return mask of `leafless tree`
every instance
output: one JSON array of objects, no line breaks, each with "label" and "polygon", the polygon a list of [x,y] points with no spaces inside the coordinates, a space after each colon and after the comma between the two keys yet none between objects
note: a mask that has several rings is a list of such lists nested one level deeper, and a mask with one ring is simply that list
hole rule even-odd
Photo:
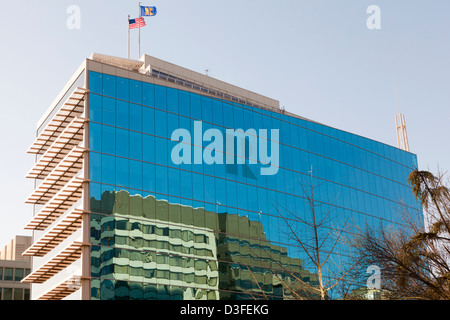
[{"label": "leafless tree", "polygon": [[424,212],[424,221],[421,213],[416,215],[405,209],[402,213],[404,227],[395,229],[380,225],[379,229],[367,228],[356,240],[353,246],[357,249],[361,261],[365,264],[376,264],[381,268],[382,282],[381,290],[385,299],[450,299],[450,194],[449,189],[444,182],[444,176],[441,172],[435,176],[427,171],[414,170],[408,177],[408,181],[412,188],[412,193],[421,204]]},{"label": "leafless tree", "polygon": [[288,229],[287,235],[300,247],[317,274],[317,285],[313,285],[298,278],[294,275],[297,281],[302,284],[303,289],[307,289],[310,292],[316,292],[318,296],[321,300],[329,299],[331,290],[340,285],[341,288],[350,288],[349,283],[345,284],[358,266],[358,260],[354,258],[346,259],[347,262],[335,261],[332,256],[337,256],[337,248],[338,244],[343,243],[347,238],[352,225],[346,219],[342,225],[333,225],[333,221],[330,204],[324,209],[324,204],[316,200],[314,191],[316,187],[313,183],[313,174],[311,169],[309,182],[306,186],[302,184],[304,196],[307,202],[308,212],[306,214],[298,212],[293,212],[284,208],[277,207],[278,214],[282,218]]}]

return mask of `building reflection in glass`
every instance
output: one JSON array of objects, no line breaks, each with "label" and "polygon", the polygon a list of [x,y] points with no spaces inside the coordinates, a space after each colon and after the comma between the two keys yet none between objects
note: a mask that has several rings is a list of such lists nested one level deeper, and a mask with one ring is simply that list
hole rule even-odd
[{"label": "building reflection in glass", "polygon": [[200,208],[171,203],[165,200],[158,200],[153,196],[130,195],[127,190],[119,191],[104,191],[99,199],[91,198],[91,253],[92,299],[156,299],[160,300],[177,299],[206,299],[210,300],[223,299],[277,299],[312,298],[313,294],[299,279],[313,286],[317,284],[317,276],[304,269],[303,260],[289,257],[285,247],[272,244],[266,237],[262,224],[247,217],[234,214],[213,212]]}]

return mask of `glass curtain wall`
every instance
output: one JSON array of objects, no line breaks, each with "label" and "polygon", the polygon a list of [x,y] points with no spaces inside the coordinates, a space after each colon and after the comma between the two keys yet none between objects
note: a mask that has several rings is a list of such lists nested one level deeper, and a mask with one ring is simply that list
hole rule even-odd
[{"label": "glass curtain wall", "polygon": [[[326,214],[331,223],[322,231],[332,233],[346,225],[359,226],[385,224],[401,225],[399,211],[405,209],[419,214],[420,208],[412,196],[406,178],[417,164],[416,156],[393,147],[353,134],[299,118],[154,84],[89,71],[90,130],[92,299],[288,299],[300,296],[315,296],[308,287],[317,285],[316,271],[299,244],[292,236],[293,232],[304,241],[311,239],[312,233],[303,222],[311,218],[312,198],[319,219]],[[237,139],[232,150],[228,149],[227,140],[230,135],[227,129],[241,129],[247,133],[243,152],[239,153]],[[271,162],[274,174],[261,174],[269,165],[262,158],[261,150],[272,156],[278,155],[278,163]],[[347,248],[339,244],[335,250],[337,258],[345,257]],[[176,129],[185,129],[183,139],[171,139]],[[173,152],[189,162],[174,161]],[[235,160],[229,164],[228,154]],[[211,157],[217,161],[209,165]],[[205,132],[214,133],[213,138]],[[273,130],[278,130],[277,138]]]}]

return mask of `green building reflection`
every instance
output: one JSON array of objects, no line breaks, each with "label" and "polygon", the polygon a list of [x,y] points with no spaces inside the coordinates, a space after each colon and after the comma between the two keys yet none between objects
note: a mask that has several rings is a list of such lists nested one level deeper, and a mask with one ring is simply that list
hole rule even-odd
[{"label": "green building reflection", "polygon": [[243,299],[278,299],[315,298],[314,292],[308,287],[317,285],[317,276],[304,269],[303,260],[289,257],[286,247],[275,245],[267,239],[261,222],[251,220],[247,217],[228,213],[218,213],[157,199],[153,196],[130,195],[127,190],[102,192],[101,199],[91,198],[91,277],[92,299],[157,299],[161,300],[178,299],[238,300]]}]

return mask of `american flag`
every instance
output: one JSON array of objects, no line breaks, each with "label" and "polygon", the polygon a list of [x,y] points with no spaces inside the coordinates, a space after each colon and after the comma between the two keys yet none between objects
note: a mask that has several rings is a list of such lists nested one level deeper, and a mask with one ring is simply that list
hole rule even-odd
[{"label": "american flag", "polygon": [[146,25],[145,21],[143,17],[139,17],[141,18],[133,19],[129,19],[129,29],[139,28],[139,24],[141,28],[142,27],[146,26]]}]

